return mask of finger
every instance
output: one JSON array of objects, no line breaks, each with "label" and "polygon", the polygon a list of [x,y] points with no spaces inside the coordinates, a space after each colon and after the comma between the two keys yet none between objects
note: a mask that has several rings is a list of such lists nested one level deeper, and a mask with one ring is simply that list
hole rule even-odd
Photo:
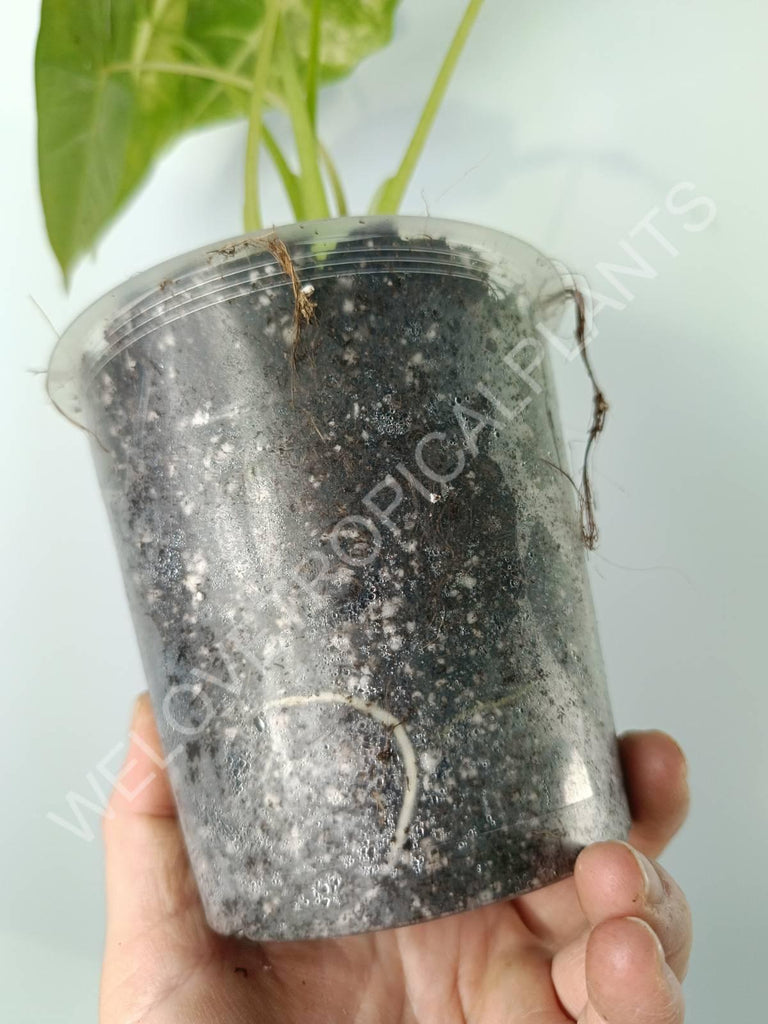
[{"label": "finger", "polygon": [[[649,856],[657,856],[684,822],[689,806],[686,762],[679,745],[668,735],[657,730],[646,732],[629,732],[619,737],[619,750],[625,785],[633,818],[629,841]],[[534,935],[555,950],[578,937],[584,931],[584,915],[571,877],[515,899],[511,904]]]},{"label": "finger", "polygon": [[586,952],[586,984],[588,1000],[577,1019],[579,1024],[634,1024],[641,1020],[646,1024],[682,1024],[684,1017],[684,997],[680,983],[666,963],[661,946],[652,928],[640,919],[631,917],[606,921],[595,928],[590,936]]},{"label": "finger", "polygon": [[658,862],[650,860],[627,844],[620,842],[596,843],[582,851],[576,863],[574,875],[578,897],[589,925],[593,927],[609,919],[633,916],[641,918],[653,928],[662,943],[667,961],[678,979],[682,981],[686,975],[692,942],[692,923],[689,905],[681,889],[669,873]]},{"label": "finger", "polygon": [[109,806],[113,814],[107,816],[107,823],[117,818],[122,822],[129,815],[147,815],[151,817],[175,817],[176,809],[165,767],[166,761],[158,733],[149,694],[145,692],[138,697],[134,706],[129,734],[129,747],[124,764],[118,777],[118,783],[112,793]]},{"label": "finger", "polygon": [[677,980],[683,981],[687,970],[692,941],[692,927],[689,906],[682,891],[666,870],[623,842],[595,843],[581,852],[576,863],[574,877],[577,894],[587,923],[587,930],[557,953],[552,964],[553,983],[560,999],[567,1011],[575,1017],[587,999],[585,968],[590,930],[609,920],[636,917],[646,922],[660,939],[666,959]]},{"label": "finger", "polygon": [[135,705],[126,760],[110,800],[104,822],[108,945],[128,942],[197,903],[197,892],[191,874],[164,765],[164,758],[148,695],[143,693]]},{"label": "finger", "polygon": [[628,839],[631,844],[650,857],[658,857],[681,827],[687,817],[690,805],[687,761],[679,745],[667,734],[658,730],[645,732],[632,731],[623,735],[620,744],[620,754],[633,824]]}]

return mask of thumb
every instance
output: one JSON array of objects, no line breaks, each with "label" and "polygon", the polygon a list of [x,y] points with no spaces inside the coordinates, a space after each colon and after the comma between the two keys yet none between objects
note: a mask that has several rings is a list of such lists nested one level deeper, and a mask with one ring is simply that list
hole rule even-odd
[{"label": "thumb", "polygon": [[148,694],[143,693],[135,704],[126,761],[117,779],[103,824],[105,851],[107,918],[106,953],[110,953],[162,929],[172,922],[179,928],[187,911],[202,921],[202,910],[176,815],[176,809],[165,769],[165,761]]}]

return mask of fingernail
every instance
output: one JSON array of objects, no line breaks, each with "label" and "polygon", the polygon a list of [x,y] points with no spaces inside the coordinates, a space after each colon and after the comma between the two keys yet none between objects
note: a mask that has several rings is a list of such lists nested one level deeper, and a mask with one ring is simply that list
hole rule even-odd
[{"label": "fingernail", "polygon": [[632,853],[641,871],[644,880],[645,900],[653,905],[661,902],[664,895],[664,891],[662,883],[658,873],[649,859],[638,850],[628,843],[622,842]]},{"label": "fingernail", "polygon": [[648,923],[641,919],[636,917],[630,917],[626,919],[641,926],[652,935],[655,943],[658,959],[661,965],[666,964],[666,954],[657,933]]},{"label": "fingernail", "polygon": [[133,729],[147,695],[147,691],[143,691],[135,697],[132,708],[131,715],[131,723],[130,728]]}]

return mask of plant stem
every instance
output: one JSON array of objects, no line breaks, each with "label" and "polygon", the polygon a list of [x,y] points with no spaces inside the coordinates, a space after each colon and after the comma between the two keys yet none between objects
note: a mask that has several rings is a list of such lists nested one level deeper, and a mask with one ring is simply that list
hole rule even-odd
[{"label": "plant stem", "polygon": [[300,167],[300,178],[305,216],[311,219],[330,217],[330,212],[318,163],[316,140],[290,42],[286,37],[284,26],[281,19],[278,29],[277,56],[284,86],[289,115],[292,123]]},{"label": "plant stem", "polygon": [[386,181],[371,205],[371,213],[395,214],[398,210],[450,81],[451,77],[484,0],[469,0],[468,4],[433,86],[404,157],[396,173]]},{"label": "plant stem", "polygon": [[314,0],[313,4],[310,31],[310,43],[307,70],[307,82],[306,87],[307,107],[312,128],[316,132],[317,87],[321,30],[321,17],[323,0]]},{"label": "plant stem", "polygon": [[261,227],[258,181],[258,163],[261,140],[264,102],[264,96],[267,86],[280,14],[280,0],[268,0],[260,43],[255,63],[249,110],[249,121],[245,167],[245,195],[244,218],[246,232],[254,231]]},{"label": "plant stem", "polygon": [[342,184],[341,179],[329,152],[319,139],[317,143],[320,156],[327,174],[333,195],[337,210],[338,216],[346,216],[348,212],[346,200]]},{"label": "plant stem", "polygon": [[297,221],[305,218],[301,189],[298,177],[291,168],[279,147],[273,135],[266,125],[262,123],[262,130],[265,144],[283,183]]}]

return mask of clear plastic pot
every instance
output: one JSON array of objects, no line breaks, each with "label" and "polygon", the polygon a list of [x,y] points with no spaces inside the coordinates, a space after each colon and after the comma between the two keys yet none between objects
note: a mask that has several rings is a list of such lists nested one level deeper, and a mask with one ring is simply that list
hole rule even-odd
[{"label": "clear plastic pot", "polygon": [[402,925],[478,906],[538,888],[570,874],[579,851],[594,840],[627,837],[629,819],[572,488],[558,466],[566,467],[542,325],[553,329],[564,315],[563,285],[552,265],[530,246],[497,232],[455,222],[400,217],[334,220],[279,229],[282,251],[261,238],[241,238],[178,258],[133,279],[91,307],[67,332],[52,356],[48,391],[61,410],[88,430],[115,536],[187,847],[211,927],[260,940],[321,937]]}]

